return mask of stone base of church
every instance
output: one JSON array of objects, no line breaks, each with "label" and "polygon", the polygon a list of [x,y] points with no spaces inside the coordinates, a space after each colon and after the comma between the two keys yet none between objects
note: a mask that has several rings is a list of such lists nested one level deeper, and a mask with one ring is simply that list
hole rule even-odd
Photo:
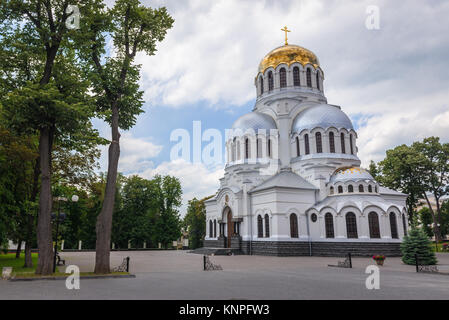
[{"label": "stone base of church", "polygon": [[[259,255],[284,256],[309,256],[311,251],[311,256],[331,256],[335,257],[344,256],[350,253],[354,256],[370,256],[380,254],[390,257],[401,256],[400,243],[377,243],[355,242],[311,242],[309,245],[309,242],[269,241],[252,241],[252,255]],[[250,254],[250,241],[242,241],[241,249],[243,254]]]},{"label": "stone base of church", "polygon": [[224,241],[221,239],[217,239],[219,240],[204,240],[203,243],[203,247],[210,248],[224,248]]}]

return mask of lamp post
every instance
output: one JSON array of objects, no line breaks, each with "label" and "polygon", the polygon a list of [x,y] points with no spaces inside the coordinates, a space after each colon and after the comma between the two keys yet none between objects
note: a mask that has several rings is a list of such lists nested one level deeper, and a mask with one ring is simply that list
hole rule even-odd
[{"label": "lamp post", "polygon": [[[67,203],[68,199],[64,197],[58,197],[54,199],[59,202],[58,203],[58,210],[57,214],[53,213],[51,215],[52,220],[56,220],[56,236],[54,248],[54,258],[53,273],[57,272],[56,271],[56,266],[57,252],[58,244],[59,228],[59,224],[63,222],[65,219],[66,215],[65,213],[61,213],[61,206],[60,202],[63,201]],[[73,195],[71,199],[72,201],[73,202],[77,202],[80,198],[76,195]]]},{"label": "lamp post", "polygon": [[[433,232],[434,230],[435,238],[435,242],[436,252],[438,252],[438,241],[435,231],[435,223],[430,224],[426,225],[429,227],[432,227]],[[436,227],[437,225],[439,229],[440,225],[441,224],[436,224]]]}]

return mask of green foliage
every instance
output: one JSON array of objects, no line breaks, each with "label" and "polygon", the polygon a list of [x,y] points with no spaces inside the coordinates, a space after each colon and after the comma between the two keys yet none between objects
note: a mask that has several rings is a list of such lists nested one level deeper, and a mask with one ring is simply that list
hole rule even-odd
[{"label": "green foliage", "polygon": [[[442,225],[442,214],[439,206],[441,199],[449,194],[449,143],[441,144],[438,137],[429,137],[420,142],[414,142],[411,146],[403,145],[387,151],[387,155],[385,159],[379,163],[379,168],[382,174],[378,177],[378,181],[385,186],[396,189],[408,194],[407,201],[408,210],[410,215],[413,213],[420,199],[425,199],[429,208],[432,219]],[[429,199],[429,195],[433,196],[437,204],[437,209],[435,213]],[[441,238],[441,231],[435,230],[437,238]],[[410,221],[417,221],[412,216]]]},{"label": "green foliage", "polygon": [[408,235],[404,237],[403,241],[401,244],[402,257],[402,261],[406,264],[413,265],[415,264],[415,254],[418,254],[419,263],[425,265],[433,265],[437,263],[437,260],[435,254],[432,249],[430,241],[423,230],[418,228],[413,228]]},{"label": "green foliage", "polygon": [[186,215],[183,222],[184,225],[189,234],[189,244],[190,248],[194,249],[198,248],[203,247],[203,241],[205,236],[206,226],[206,210],[204,202],[212,197],[208,197],[201,200],[198,200],[195,198],[189,201]]},{"label": "green foliage", "polygon": [[156,247],[158,242],[162,243],[165,247],[173,241],[178,239],[180,235],[180,227],[178,209],[181,203],[181,197],[182,193],[180,184],[178,179],[170,176],[157,176],[150,180],[144,179],[137,176],[132,176],[127,178],[123,177],[119,179],[116,195],[116,202],[113,217],[112,238],[112,242],[115,243],[117,248],[127,248],[129,240],[133,247],[143,247],[143,242],[146,242],[147,247]]},{"label": "green foliage", "polygon": [[423,187],[421,183],[422,179],[420,168],[422,166],[423,158],[415,149],[406,145],[402,145],[390,150],[387,150],[385,159],[378,164],[382,175],[377,178],[379,182],[386,187],[408,194],[407,201],[407,205],[409,214],[410,216],[415,209],[423,192]]},{"label": "green foliage", "polygon": [[379,174],[379,169],[376,164],[373,160],[371,160],[369,166],[368,172],[373,176],[373,178],[377,180],[377,177],[378,179],[380,172]]},{"label": "green foliage", "polygon": [[[29,272],[33,272],[35,269],[35,267],[31,268],[25,268],[24,265],[24,255],[23,253],[21,254],[19,259],[16,259],[16,254],[14,253],[9,253],[7,254],[3,254],[5,255],[0,254],[0,270],[2,270],[4,266],[5,267],[12,267],[14,273]],[[32,253],[33,266],[37,265],[38,254],[36,253]]]},{"label": "green foliage", "polygon": [[178,178],[170,176],[163,176],[156,175],[153,180],[155,183],[158,196],[157,205],[157,210],[155,232],[156,241],[161,243],[165,249],[169,243],[178,239],[181,235],[181,224],[178,210],[181,204],[182,188]]},{"label": "green foliage", "polygon": [[422,228],[425,233],[429,238],[434,236],[434,233],[432,227],[430,226],[433,222],[430,210],[426,207],[424,207],[418,211],[418,215],[420,224],[421,224]]},{"label": "green foliage", "polygon": [[[137,53],[143,52],[149,55],[154,55],[156,51],[156,43],[163,40],[167,32],[172,26],[174,21],[167,11],[165,7],[154,9],[140,5],[140,0],[117,0],[112,8],[106,8],[102,5],[98,5],[87,15],[82,19],[80,32],[76,34],[77,44],[81,47],[80,56],[86,63],[84,69],[92,83],[92,92],[96,101],[97,114],[113,126],[112,116],[116,107],[118,111],[118,126],[126,131],[135,124],[137,116],[143,112],[142,106],[143,102],[142,98],[143,92],[139,90],[140,66],[133,63]],[[110,37],[113,41],[114,49],[106,55],[106,42]]]}]

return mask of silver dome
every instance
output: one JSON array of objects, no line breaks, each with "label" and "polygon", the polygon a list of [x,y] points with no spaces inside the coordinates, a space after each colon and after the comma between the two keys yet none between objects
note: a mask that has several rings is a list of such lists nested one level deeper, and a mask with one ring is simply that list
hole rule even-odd
[{"label": "silver dome", "polygon": [[352,123],[348,116],[342,111],[341,111],[339,107],[326,104],[319,104],[321,105],[312,106],[299,113],[295,119],[292,126],[292,132],[296,132],[298,133],[305,129],[311,130],[315,128],[320,127],[326,129],[330,127],[334,127],[338,129],[343,128],[348,129],[353,129]]},{"label": "silver dome", "polygon": [[268,130],[273,129],[277,129],[276,123],[272,117],[266,114],[261,113],[257,112],[251,112],[244,115],[237,119],[233,124],[232,129],[240,129],[244,132],[249,129],[253,129],[257,133],[259,129],[264,129]]},{"label": "silver dome", "polygon": [[357,167],[351,167],[349,168],[343,168],[338,170],[331,176],[330,181],[330,182],[349,181],[370,180],[374,181],[374,179],[369,172],[361,168]]}]

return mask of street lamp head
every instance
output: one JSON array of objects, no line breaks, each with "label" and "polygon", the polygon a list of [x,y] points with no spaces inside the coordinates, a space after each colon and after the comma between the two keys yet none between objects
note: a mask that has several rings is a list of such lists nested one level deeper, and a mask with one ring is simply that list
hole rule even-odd
[{"label": "street lamp head", "polygon": [[74,202],[77,202],[79,199],[78,195],[73,195],[71,199],[73,203]]}]

